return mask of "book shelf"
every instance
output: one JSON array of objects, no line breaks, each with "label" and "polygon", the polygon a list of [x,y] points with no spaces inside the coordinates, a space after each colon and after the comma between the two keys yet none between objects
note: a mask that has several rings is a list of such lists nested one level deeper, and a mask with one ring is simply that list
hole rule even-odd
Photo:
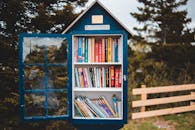
[{"label": "book shelf", "polygon": [[91,120],[95,119],[100,120],[122,120],[123,118],[123,73],[123,40],[123,36],[119,34],[110,35],[106,34],[106,35],[100,34],[102,35],[73,35],[72,38],[72,115],[73,119]]}]

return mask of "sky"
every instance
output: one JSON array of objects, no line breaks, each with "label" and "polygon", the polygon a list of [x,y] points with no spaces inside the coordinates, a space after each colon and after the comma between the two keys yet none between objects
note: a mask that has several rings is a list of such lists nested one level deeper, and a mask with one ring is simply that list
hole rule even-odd
[{"label": "sky", "polygon": [[[138,0],[99,0],[106,8],[110,10],[113,14],[114,15],[129,29],[132,33],[136,33],[135,32],[133,29],[133,27],[135,27],[139,25],[139,24],[130,14],[130,12],[137,12],[137,6],[138,8],[141,4],[136,1]],[[188,13],[188,17],[192,18],[192,22],[189,25],[190,28],[195,28],[195,0],[189,0],[187,6],[186,6],[182,8],[187,9]],[[86,6],[88,6],[95,0],[89,0]]]}]

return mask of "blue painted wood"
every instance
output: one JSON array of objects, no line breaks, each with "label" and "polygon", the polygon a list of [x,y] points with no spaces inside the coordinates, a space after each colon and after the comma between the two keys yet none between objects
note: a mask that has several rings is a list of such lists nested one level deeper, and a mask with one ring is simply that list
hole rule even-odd
[{"label": "blue painted wood", "polygon": [[[23,119],[32,121],[43,120],[51,120],[68,119],[75,124],[78,129],[79,130],[89,130],[93,129],[94,130],[98,129],[105,130],[116,130],[122,127],[124,125],[123,124],[127,123],[128,115],[127,101],[128,97],[127,92],[128,94],[127,77],[127,71],[128,67],[127,65],[128,49],[127,42],[129,34],[115,19],[113,19],[111,15],[97,3],[96,3],[66,34],[20,34],[19,41],[19,55],[20,59],[19,62],[19,66],[20,74],[19,72],[20,80],[20,91],[21,97],[20,95],[21,114],[24,118]],[[116,35],[114,34],[118,34],[123,36],[123,73],[126,78],[123,83],[123,118],[122,120],[100,120],[94,119],[90,120],[84,119],[86,120],[78,119],[72,119],[72,70],[69,68],[72,68],[72,36],[75,35]],[[24,79],[23,74],[24,76],[23,67],[28,66],[42,66],[46,67],[51,66],[66,66],[67,64],[68,70],[68,86],[67,84],[68,89],[61,89],[57,90],[53,89],[47,89],[47,92],[55,92],[64,91],[68,91],[68,115],[58,116],[50,116],[48,115],[44,116],[28,117],[24,117],[24,93],[33,93],[46,92],[46,91],[40,89],[30,90],[26,90],[24,91],[23,81]],[[47,65],[41,63],[35,64],[24,64],[22,58],[23,53],[22,55],[23,50],[22,45],[22,37],[52,37],[57,38],[66,37],[68,41],[68,56],[67,63],[47,63]],[[110,30],[85,30],[85,25],[99,25],[97,24],[92,24],[91,19],[92,15],[103,15],[103,25],[110,25]],[[46,96],[46,100],[48,100],[47,95]],[[47,106],[48,108],[48,104],[44,104]],[[46,80],[48,80],[47,77]]]},{"label": "blue painted wood", "polygon": [[73,31],[87,31],[84,33],[86,33],[89,31],[84,29],[85,25],[101,25],[99,24],[92,24],[92,20],[91,19],[92,15],[103,15],[103,25],[110,25],[110,30],[104,30],[107,31],[107,32],[116,30],[116,31],[120,30],[124,30],[127,34],[128,32],[114,19],[113,18],[108,12],[97,3],[90,9],[89,9],[87,13],[85,13],[85,15],[80,18],[67,33],[71,33]]},{"label": "blue painted wood", "polygon": [[[24,33],[19,35],[19,78],[20,96],[20,107],[21,113],[20,111],[21,116],[21,120],[31,120],[35,121],[38,120],[42,120],[61,119],[69,119],[70,117],[70,111],[71,106],[69,104],[68,107],[68,113],[67,115],[55,116],[49,116],[48,113],[48,92],[68,92],[70,91],[66,90],[70,88],[70,86],[66,86],[68,87],[64,89],[48,89],[48,67],[51,66],[66,66],[69,64],[65,63],[48,63],[47,54],[47,48],[44,48],[44,63],[25,64],[23,61],[23,38],[26,37],[33,37],[46,38],[44,37],[53,38],[65,38],[69,41],[68,44],[70,44],[71,38],[68,34],[28,34],[27,34]],[[46,115],[44,116],[40,116],[26,117],[25,114],[25,109],[24,94],[26,93],[44,93],[46,102],[45,103],[45,109]],[[37,89],[29,90],[25,90],[24,85],[24,68],[28,66],[42,66],[44,69],[44,84],[45,88],[43,89]],[[69,62],[70,60],[70,56],[69,58]],[[68,75],[70,75],[69,72]],[[70,82],[69,79],[68,82]]]},{"label": "blue painted wood", "polygon": [[21,114],[20,119],[23,120],[24,118],[24,88],[23,84],[24,80],[23,77],[24,79],[23,63],[22,60],[23,62],[23,46],[22,48],[23,42],[23,38],[20,34],[19,36],[19,67],[18,65],[19,71],[19,91],[20,95],[19,99],[20,105],[20,116]]},{"label": "blue painted wood", "polygon": [[102,121],[102,124],[97,124],[99,125],[94,124],[80,125],[76,124],[78,125],[75,125],[77,129],[78,130],[118,130],[123,127],[122,123],[121,125],[117,124],[112,123],[114,124],[105,125]]}]

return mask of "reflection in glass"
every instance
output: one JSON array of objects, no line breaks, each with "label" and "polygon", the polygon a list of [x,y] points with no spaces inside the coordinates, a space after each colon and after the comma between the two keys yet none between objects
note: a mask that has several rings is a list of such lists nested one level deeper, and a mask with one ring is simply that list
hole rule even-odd
[{"label": "reflection in glass", "polygon": [[45,87],[44,75],[44,71],[43,67],[39,67],[33,66],[31,67],[25,67],[24,72],[25,77],[24,78],[24,85],[25,89],[44,89]]},{"label": "reflection in glass", "polygon": [[33,63],[43,63],[47,61],[48,62],[52,62],[50,63],[57,62],[66,62],[67,57],[67,40],[66,42],[65,38],[44,38],[30,37],[26,37],[25,39],[24,37],[23,50],[23,59],[24,63],[32,64]]},{"label": "reflection in glass", "polygon": [[48,52],[47,57],[49,63],[63,63],[67,61],[67,42],[68,41],[64,40],[60,43],[60,46],[58,47],[55,45],[53,45],[47,46],[47,51],[48,49],[47,54]]},{"label": "reflection in glass", "polygon": [[66,88],[67,86],[67,78],[68,80],[67,73],[67,66],[58,67],[54,66],[50,67],[48,67],[48,76],[47,74],[48,78],[48,87],[49,89],[53,88],[57,89]]},{"label": "reflection in glass", "polygon": [[48,115],[67,115],[68,107],[68,97],[67,93],[59,92],[55,92],[57,93],[49,93],[48,96]]},{"label": "reflection in glass", "polygon": [[33,93],[35,94],[30,93],[32,94],[27,94],[23,95],[25,96],[25,116],[45,116],[45,95],[44,97],[43,93]]}]

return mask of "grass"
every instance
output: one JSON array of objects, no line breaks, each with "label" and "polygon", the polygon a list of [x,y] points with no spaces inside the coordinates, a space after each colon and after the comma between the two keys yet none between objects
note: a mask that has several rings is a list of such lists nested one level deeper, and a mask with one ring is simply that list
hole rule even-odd
[{"label": "grass", "polygon": [[195,113],[186,113],[182,114],[176,114],[165,116],[156,117],[148,118],[143,119],[129,120],[128,124],[127,124],[120,130],[195,130]]},{"label": "grass", "polygon": [[164,116],[164,119],[170,121],[174,123],[175,125],[176,130],[195,130],[195,113],[185,113],[183,114],[177,114],[166,116]]}]

